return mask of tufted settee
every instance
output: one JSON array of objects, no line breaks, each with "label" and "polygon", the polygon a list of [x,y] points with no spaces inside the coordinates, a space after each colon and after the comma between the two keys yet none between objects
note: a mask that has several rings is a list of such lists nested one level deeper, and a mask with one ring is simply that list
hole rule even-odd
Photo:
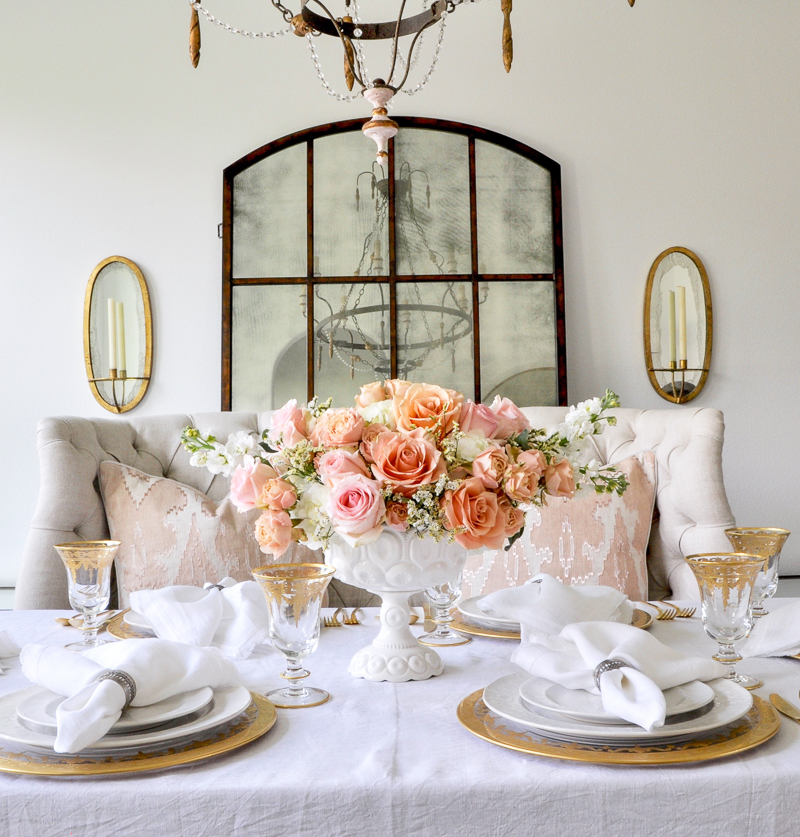
[{"label": "tufted settee", "polygon": [[[98,483],[98,465],[110,458],[155,476],[163,476],[191,486],[219,502],[228,492],[228,479],[191,466],[180,444],[180,431],[189,424],[225,440],[230,432],[260,432],[269,425],[271,413],[216,413],[187,415],[146,416],[130,419],[45,418],[38,424],[38,448],[40,467],[40,494],[25,549],[16,591],[16,609],[68,608],[65,573],[52,545],[63,541],[108,538],[108,526]],[[679,408],[666,410],[616,409],[617,425],[592,440],[594,458],[613,464],[647,449],[655,452],[657,472],[656,509],[648,546],[648,568],[651,598],[669,593],[680,598],[696,597],[696,583],[682,557],[688,554],[730,549],[724,529],[735,524],[723,486],[721,457],[724,429],[722,412],[710,408]],[[555,428],[565,415],[566,407],[532,407],[524,410],[533,427]]]}]

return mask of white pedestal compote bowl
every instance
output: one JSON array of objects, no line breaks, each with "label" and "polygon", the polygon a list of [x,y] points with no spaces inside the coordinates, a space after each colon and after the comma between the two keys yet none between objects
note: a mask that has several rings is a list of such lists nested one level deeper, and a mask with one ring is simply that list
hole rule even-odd
[{"label": "white pedestal compote bowl", "polygon": [[469,551],[456,543],[449,543],[444,539],[438,542],[429,537],[421,537],[413,531],[402,533],[385,527],[380,537],[371,544],[353,548],[337,537],[332,538],[326,550],[326,563],[335,568],[337,577],[344,582],[367,590],[382,597],[380,632],[372,643],[355,654],[348,669],[354,676],[374,681],[404,682],[411,680],[422,680],[441,674],[444,668],[441,658],[432,648],[421,645],[409,629],[409,596],[453,578],[463,570]]}]

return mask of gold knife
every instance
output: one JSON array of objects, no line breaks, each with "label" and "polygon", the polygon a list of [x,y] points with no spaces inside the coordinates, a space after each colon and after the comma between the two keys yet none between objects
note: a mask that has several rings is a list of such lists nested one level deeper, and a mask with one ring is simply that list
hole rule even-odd
[{"label": "gold knife", "polygon": [[790,718],[800,723],[800,710],[777,694],[770,694],[769,699],[773,706],[780,712]]}]

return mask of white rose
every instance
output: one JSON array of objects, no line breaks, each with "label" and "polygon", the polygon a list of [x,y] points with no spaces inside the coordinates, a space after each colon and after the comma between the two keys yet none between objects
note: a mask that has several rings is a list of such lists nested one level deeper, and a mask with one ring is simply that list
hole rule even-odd
[{"label": "white rose", "polygon": [[365,407],[355,407],[356,411],[362,416],[367,424],[379,423],[392,430],[396,429],[396,424],[392,407],[392,400],[383,400],[385,401],[376,402]]},{"label": "white rose", "polygon": [[491,442],[487,439],[482,431],[474,431],[466,434],[458,440],[457,449],[457,453],[458,457],[467,462],[472,462],[478,455],[491,446]]}]

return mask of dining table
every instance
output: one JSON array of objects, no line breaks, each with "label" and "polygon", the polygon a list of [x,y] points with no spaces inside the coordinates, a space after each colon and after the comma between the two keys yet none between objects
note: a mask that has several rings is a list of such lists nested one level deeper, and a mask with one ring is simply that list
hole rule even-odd
[{"label": "dining table", "polygon": [[[800,833],[800,724],[782,717],[779,732],[756,748],[710,761],[680,764],[599,764],[545,757],[504,748],[470,733],[456,715],[461,701],[499,678],[521,670],[509,660],[515,641],[475,636],[469,644],[441,649],[445,672],[424,681],[372,682],[348,674],[349,658],[378,634],[377,609],[363,609],[360,624],[323,628],[317,650],[306,660],[310,683],[330,691],[331,701],[308,709],[277,709],[277,720],[267,733],[237,750],[204,761],[155,771],[92,776],[42,776],[0,771],[0,833],[6,837],[100,837],[150,835],[201,837],[286,835],[436,837],[518,837],[632,835],[791,835]],[[78,630],[57,625],[53,618],[71,614],[52,611],[0,611],[0,631],[6,631],[21,645],[30,642],[63,645],[75,640]],[[756,694],[766,699],[773,691],[798,704],[800,660],[789,658],[750,658],[739,669],[764,680]],[[656,638],[684,653],[710,656],[717,648],[695,617],[654,622],[649,629]],[[254,694],[281,686],[282,656],[264,645],[247,659],[236,663],[244,683]],[[0,697],[29,686],[17,658],[1,660]],[[793,603],[790,598],[770,601],[772,609]]]}]

